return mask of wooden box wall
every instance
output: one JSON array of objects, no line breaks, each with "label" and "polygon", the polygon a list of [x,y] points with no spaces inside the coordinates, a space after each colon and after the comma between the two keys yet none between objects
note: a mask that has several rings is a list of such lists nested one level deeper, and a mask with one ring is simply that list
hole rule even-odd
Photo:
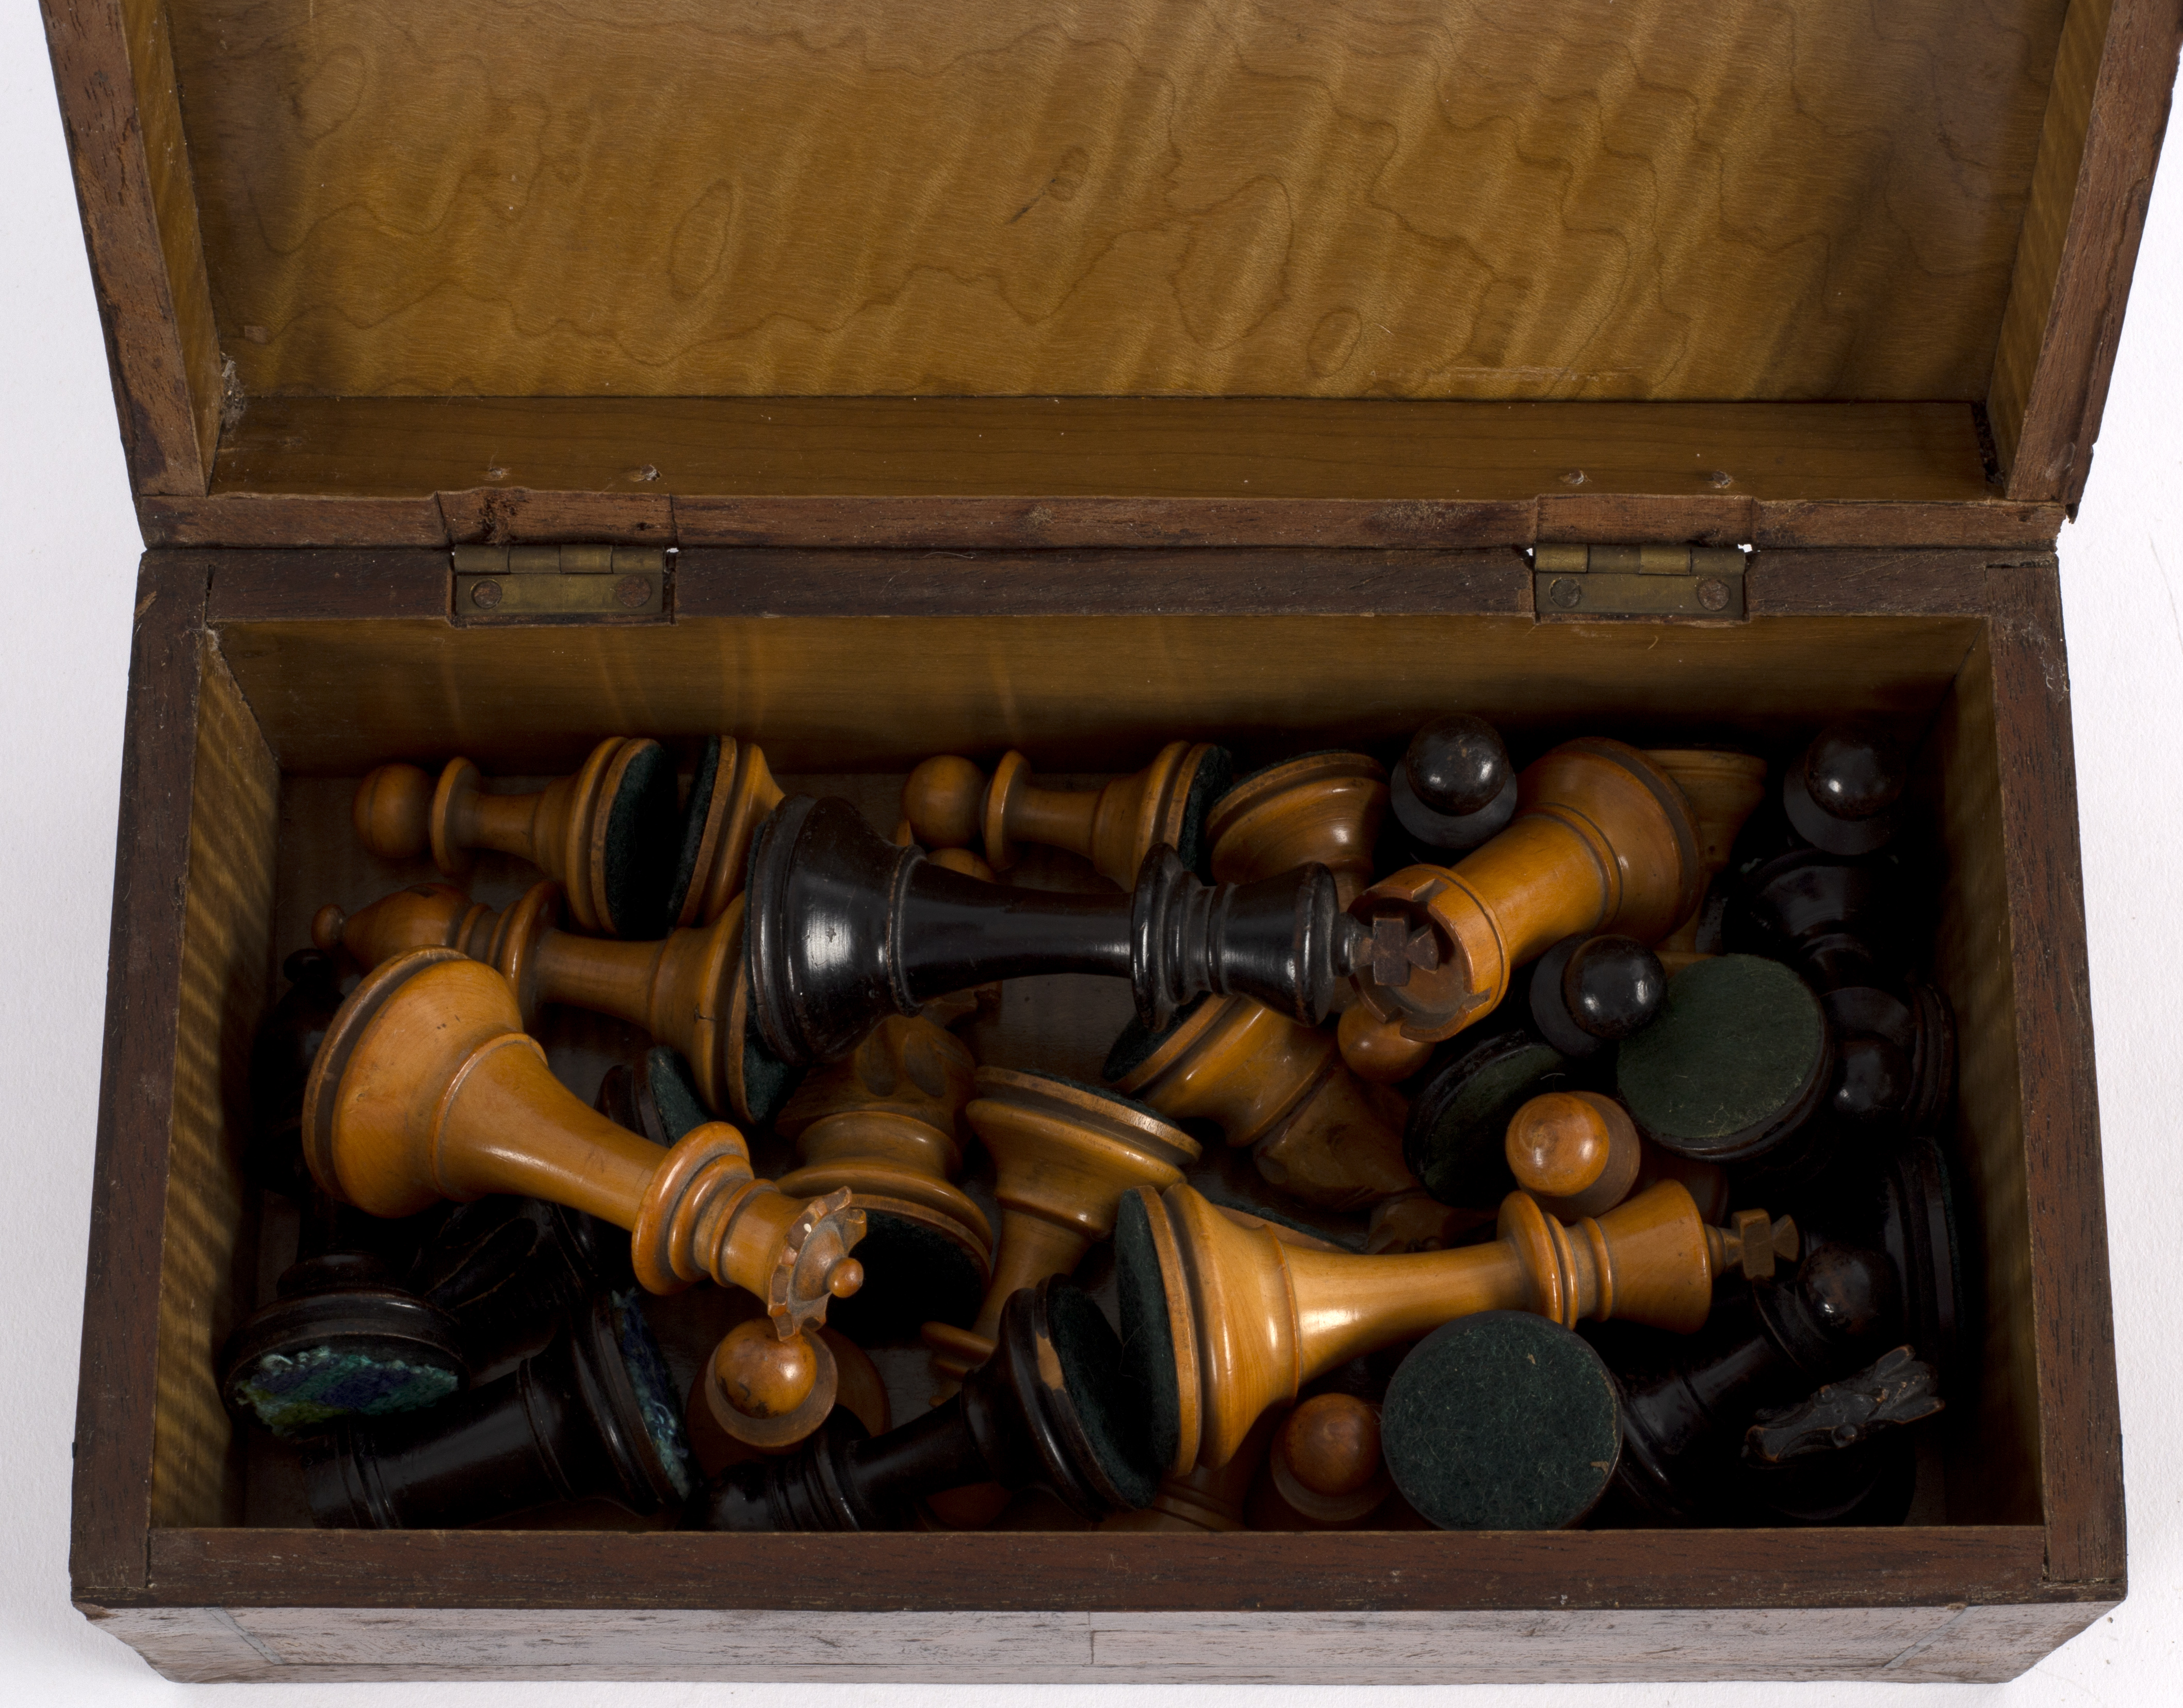
[{"label": "wooden box wall", "polygon": [[[84,1609],[178,1678],[631,1675],[1446,1682],[1450,1676],[2006,1678],[2124,1593],[2124,1527],[2054,536],[2083,488],[2175,69],[2177,16],[2148,0],[1917,4],[1877,33],[1860,7],[1580,6],[1494,36],[1438,0],[1374,15],[1115,0],[1073,33],[1048,7],[816,14],[769,36],[746,11],[668,0],[546,40],[492,0],[462,0],[397,40],[364,14],[299,17],[219,0],[92,0],[47,13],[147,556],[132,675],[79,1436],[72,1584]],[[751,733],[819,770],[1019,740],[1073,764],[1126,763],[1177,724],[1382,736],[1455,693],[1534,730],[1591,718],[1772,731],[1861,707],[1912,734],[1953,862],[1943,977],[1964,1019],[1963,1156],[1985,1232],[1986,1382],[1951,1435],[1948,1523],[1893,1531],[1680,1537],[1671,1578],[1647,1535],[1359,1537],[374,1535],[241,1530],[234,1446],[205,1362],[248,1258],[248,1209],[231,1170],[236,1067],[272,985],[281,781],[462,742],[486,759],[543,768],[603,728]],[[447,546],[536,540],[678,546],[669,618],[617,630],[469,628],[451,615]],[[1523,547],[1649,541],[1753,545],[1749,622],[1728,627],[1538,621]],[[1187,687],[1117,684],[1112,660],[1151,646]],[[853,714],[814,681],[908,684]],[[1278,692],[1238,657],[1297,661]],[[980,174],[944,143],[983,135]]]}]

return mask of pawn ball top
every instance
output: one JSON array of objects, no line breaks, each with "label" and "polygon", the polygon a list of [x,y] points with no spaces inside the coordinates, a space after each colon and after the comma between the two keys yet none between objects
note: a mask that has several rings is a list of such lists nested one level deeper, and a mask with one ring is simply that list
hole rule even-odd
[{"label": "pawn ball top", "polygon": [[329,904],[318,910],[314,915],[310,930],[313,943],[323,954],[332,955],[342,946],[342,932],[348,917],[338,905]]},{"label": "pawn ball top", "polygon": [[904,785],[902,806],[916,841],[930,849],[960,848],[975,846],[981,835],[980,814],[986,778],[970,761],[958,757],[942,756],[926,759],[913,770]]},{"label": "pawn ball top", "polygon": [[1665,997],[1666,975],[1660,962],[1649,947],[1628,936],[1604,935],[1588,940],[1574,951],[1563,973],[1563,995],[1573,1021],[1588,1035],[1613,1042],[1633,1035],[1653,1020]]},{"label": "pawn ball top", "polygon": [[1891,1040],[1874,1035],[1852,1034],[1841,1040],[1835,1079],[1830,1092],[1830,1109],[1840,1119],[1857,1123],[1886,1120],[1901,1111],[1910,1094],[1911,1068],[1904,1052]]},{"label": "pawn ball top", "polygon": [[1492,725],[1477,716],[1458,713],[1437,718],[1417,730],[1404,755],[1403,764],[1413,792],[1422,804],[1438,814],[1461,816],[1480,812],[1493,803],[1508,785],[1513,768],[1505,743]]},{"label": "pawn ball top", "polygon": [[811,1395],[819,1378],[819,1361],[810,1342],[802,1334],[780,1339],[769,1319],[757,1317],[738,1324],[719,1343],[713,1357],[714,1370],[731,1404],[743,1415],[755,1418],[779,1417],[796,1411]]},{"label": "pawn ball top", "polygon": [[422,857],[430,844],[430,817],[436,782],[429,774],[412,764],[396,762],[380,766],[366,774],[358,785],[353,804],[353,824],[360,841],[368,851],[382,859],[405,860]]},{"label": "pawn ball top", "polygon": [[1301,1403],[1282,1424],[1274,1446],[1298,1483],[1317,1494],[1333,1498],[1354,1494],[1370,1484],[1380,1467],[1380,1427],[1378,1410],[1363,1400],[1347,1394],[1326,1392]]},{"label": "pawn ball top", "polygon": [[1511,1119],[1505,1139],[1506,1156],[1519,1185],[1528,1191],[1559,1199],[1575,1197],[1596,1184],[1608,1167],[1614,1135],[1601,1101],[1568,1092],[1546,1092],[1526,1101]]},{"label": "pawn ball top", "polygon": [[830,1270],[827,1279],[827,1289],[834,1298],[845,1299],[858,1291],[864,1283],[864,1274],[861,1263],[853,1258],[844,1258]]},{"label": "pawn ball top", "polygon": [[1849,820],[1867,820],[1896,805],[1907,783],[1907,762],[1899,744],[1885,733],[1852,724],[1840,724],[1824,729],[1808,749],[1802,762],[1807,788],[1814,801],[1832,817]]}]

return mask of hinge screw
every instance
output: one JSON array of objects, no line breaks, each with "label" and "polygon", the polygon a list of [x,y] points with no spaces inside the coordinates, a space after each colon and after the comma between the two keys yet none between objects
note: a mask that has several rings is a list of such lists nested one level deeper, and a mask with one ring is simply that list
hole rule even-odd
[{"label": "hinge screw", "polygon": [[503,590],[498,582],[492,580],[480,580],[472,585],[470,596],[474,605],[481,609],[492,609],[502,602]]},{"label": "hinge screw", "polygon": [[640,608],[647,602],[651,596],[651,586],[647,579],[642,575],[631,574],[622,577],[616,585],[616,596],[619,604],[626,608]]},{"label": "hinge screw", "polygon": [[1708,577],[1700,581],[1696,590],[1697,600],[1702,607],[1709,611],[1723,610],[1729,602],[1729,591],[1724,581],[1718,578]]},{"label": "hinge screw", "polygon": [[1582,598],[1582,585],[1575,577],[1558,577],[1549,584],[1548,596],[1551,603],[1561,609],[1573,609],[1579,606]]}]

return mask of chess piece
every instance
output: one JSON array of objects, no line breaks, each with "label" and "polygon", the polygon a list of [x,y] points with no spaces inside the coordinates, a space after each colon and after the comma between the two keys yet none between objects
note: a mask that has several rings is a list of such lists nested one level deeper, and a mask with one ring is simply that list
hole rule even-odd
[{"label": "chess piece", "polygon": [[1518,809],[1518,777],[1499,733],[1484,719],[1468,714],[1451,714],[1430,721],[1414,734],[1391,780],[1391,804],[1398,824],[1419,846],[1435,851],[1469,851],[1504,829]]},{"label": "chess piece", "polygon": [[764,1318],[752,1317],[736,1325],[718,1344],[702,1378],[707,1407],[714,1422],[730,1437],[761,1449],[786,1448],[805,1439],[825,1421],[837,1402],[838,1363],[821,1334],[803,1334],[783,1341]]},{"label": "chess piece", "polygon": [[1578,1067],[1525,1027],[1509,1027],[1449,1045],[1411,1102],[1404,1131],[1404,1162],[1427,1193],[1441,1203],[1491,1216],[1515,1184],[1505,1152],[1508,1128],[1519,1108],[1541,1094],[1579,1089]]},{"label": "chess piece", "polygon": [[378,1216],[403,1216],[444,1197],[465,1200],[496,1191],[542,1197],[630,1230],[632,1269],[647,1290],[670,1293],[705,1277],[755,1294],[784,1340],[823,1319],[828,1300],[855,1292],[862,1270],[848,1252],[864,1229],[845,1190],[803,1201],[753,1176],[742,1135],[724,1122],[703,1124],[667,1152],[590,1110],[555,1080],[539,1045],[520,1032],[520,1016],[507,981],[492,968],[445,949],[422,949],[396,957],[366,976],[341,1009],[314,1064],[304,1102],[303,1143],[314,1177],[327,1193]]},{"label": "chess piece", "polygon": [[1548,1214],[1563,1220],[1600,1215],[1663,1178],[1676,1178],[1691,1192],[1702,1219],[1710,1223],[1725,1220],[1730,1203],[1726,1177],[1719,1167],[1669,1156],[1641,1140],[1626,1112],[1612,1100],[1592,1091],[1546,1092],[1523,1103],[1508,1124],[1505,1157],[1518,1188],[1531,1195]]},{"label": "chess piece", "polygon": [[1206,1119],[1221,1127],[1230,1146],[1250,1147],[1259,1173],[1271,1184],[1311,1204],[1347,1210],[1416,1185],[1402,1159],[1403,1104],[1391,1090],[1358,1079],[1342,1063],[1334,1038],[1247,998],[1206,996],[1180,1012],[1165,1034],[1155,1035],[1135,1022],[1117,1038],[1102,1075],[1123,1095],[1141,1100],[1172,1120]]},{"label": "chess piece", "polygon": [[1395,1372],[1380,1416],[1386,1470],[1407,1501],[1431,1522],[1443,1528],[1508,1530],[1573,1528],[1589,1515],[1609,1485],[1619,1456],[1620,1434],[1617,1386],[1598,1355],[1579,1334],[1539,1316],[1502,1310],[1450,1321],[1420,1342]]},{"label": "chess piece", "polygon": [[551,1502],[601,1496],[642,1515],[688,1499],[694,1484],[664,1363],[634,1295],[603,1300],[514,1371],[412,1421],[372,1424],[344,1423],[305,1448],[303,1483],[314,1516],[320,1525],[371,1528],[449,1528],[490,1521]]},{"label": "chess piece", "polygon": [[1701,901],[1690,915],[1653,946],[1669,973],[1697,957],[1698,928],[1712,898],[1711,884],[1727,866],[1741,830],[1766,795],[1766,762],[1754,755],[1715,749],[1651,749],[1647,756],[1676,781],[1689,801],[1699,846]]},{"label": "chess piece", "polygon": [[1678,785],[1637,750],[1603,738],[1582,738],[1558,746],[1520,774],[1517,812],[1508,828],[1453,867],[1414,865],[1374,884],[1350,910],[1370,931],[1369,961],[1356,979],[1359,1002],[1342,1018],[1344,1058],[1366,1077],[1404,1077],[1422,1063],[1428,1047],[1482,1018],[1502,1001],[1514,970],[1569,936],[1612,933],[1653,942],[1694,910],[1702,874],[1689,806]]},{"label": "chess piece", "polygon": [[1275,1433],[1267,1460],[1272,1482],[1282,1500],[1304,1519],[1316,1524],[1335,1525],[1365,1517],[1383,1504],[1393,1488],[1382,1459],[1380,1407],[1362,1398],[1345,1392],[1325,1392],[1307,1398],[1288,1413]]},{"label": "chess piece", "polygon": [[669,890],[668,920],[682,928],[709,925],[718,920],[742,890],[756,828],[783,798],[758,744],[717,735],[708,738],[693,776],[689,801],[684,812],[679,862]]},{"label": "chess piece", "polygon": [[1071,1274],[1092,1245],[1113,1233],[1118,1203],[1132,1187],[1175,1185],[1201,1153],[1196,1141],[1158,1115],[1125,1098],[1058,1078],[987,1067],[975,1070],[977,1096],[964,1112],[995,1166],[994,1196],[1003,1213],[997,1257],[979,1316],[968,1330],[943,1323],[927,1323],[923,1333],[936,1372],[945,1378],[960,1378],[990,1357],[1001,1316],[1009,1299],[1046,1278]]},{"label": "chess piece", "polygon": [[801,1075],[773,1056],[752,1028],[743,940],[745,910],[734,899],[708,927],[676,929],[653,941],[618,941],[576,935],[559,928],[564,893],[549,881],[533,887],[504,913],[496,914],[445,885],[420,885],[388,895],[352,916],[326,907],[313,919],[314,941],[341,947],[365,968],[415,947],[445,946],[493,966],[509,980],[526,1029],[546,1004],[565,1003],[604,1012],[637,1025],[687,1059],[708,1108],[749,1125],[763,1124],[786,1100]]},{"label": "chess piece", "polygon": [[668,907],[678,861],[680,820],[673,758],[658,742],[641,738],[610,738],[598,744],[579,772],[530,796],[485,794],[478,768],[466,758],[450,761],[435,785],[423,771],[407,763],[380,766],[359,782],[352,813],[363,846],[382,859],[410,860],[429,851],[442,875],[460,883],[471,873],[476,848],[491,848],[525,860],[565,888],[571,912],[586,932],[633,938],[658,937],[673,920]]},{"label": "chess piece", "polygon": [[910,1013],[934,997],[993,980],[1038,973],[1078,972],[1130,978],[1140,1017],[1157,1029],[1180,1004],[1203,990],[1250,995],[1308,1022],[1323,1018],[1358,954],[1362,928],[1336,907],[1332,875],[1315,866],[1251,885],[1205,887],[1163,846],[1146,857],[1130,901],[1005,888],[951,872],[874,834],[848,801],[797,796],[787,800],[762,826],[753,858],[747,938],[753,1007],[763,1040],[777,1059],[798,1065],[839,1058],[886,1012]]},{"label": "chess piece", "polygon": [[1854,723],[1840,723],[1824,728],[1785,773],[1780,801],[1792,829],[1813,847],[1838,856],[1864,856],[1876,852],[1892,839],[1898,826],[1897,806],[1908,780],[1908,761],[1899,744],[1881,729]]},{"label": "chess piece", "polygon": [[1915,1448],[1902,1430],[1943,1411],[1937,1372],[1901,1345],[1884,1354],[1866,1369],[1819,1388],[1800,1404],[1761,1411],[1749,1430],[1726,1493],[1738,1519],[1764,1525],[1885,1525],[1902,1522],[1915,1494],[1917,1468]]},{"label": "chess piece", "polygon": [[1334,876],[1339,905],[1346,909],[1373,879],[1372,856],[1389,797],[1384,768],[1364,753],[1326,751],[1308,754],[1266,768],[1238,782],[1217,800],[1204,826],[1213,879],[1224,883],[1249,883],[1313,863],[1326,866]]},{"label": "chess piece", "polygon": [[1162,845],[1175,849],[1186,868],[1197,873],[1205,868],[1207,813],[1233,781],[1233,760],[1224,748],[1177,741],[1166,746],[1142,771],[1108,783],[1096,792],[1041,790],[1030,784],[1029,762],[1018,751],[1005,755],[989,783],[968,760],[950,757],[929,759],[913,770],[904,786],[902,808],[919,844],[933,849],[967,848],[981,840],[986,859],[996,871],[1006,872],[1017,862],[1016,843],[1029,842],[1064,848],[1088,860],[1099,873],[1125,890],[1135,884],[1149,851]]},{"label": "chess piece", "polygon": [[949,1400],[882,1436],[869,1439],[840,1411],[796,1455],[732,1467],[708,1487],[697,1510],[705,1528],[723,1530],[873,1530],[907,1525],[919,1500],[945,1490],[990,1482],[1012,1490],[1042,1486],[1088,1521],[1148,1503],[1158,1481],[1138,1417],[1121,1389],[1121,1350],[1112,1328],[1088,1295],[1056,1276],[1014,1295],[1001,1316],[996,1351]]},{"label": "chess piece", "polygon": [[1944,1410],[1938,1371],[1916,1358],[1910,1345],[1891,1348],[1865,1369],[1819,1388],[1803,1401],[1785,1407],[1759,1411],[1744,1435],[1743,1457],[1747,1462],[1766,1467],[1779,1467],[1867,1442],[1878,1434],[1924,1420]]},{"label": "chess piece", "polygon": [[415,1230],[374,1225],[322,1193],[313,1191],[306,1203],[296,1260],[278,1278],[275,1298],[242,1323],[221,1352],[219,1389],[230,1411],[286,1437],[305,1434],[346,1416],[379,1417],[435,1407],[463,1388],[482,1363],[473,1358],[463,1327],[449,1311],[403,1284],[414,1248]]},{"label": "chess piece", "polygon": [[1714,1276],[1733,1267],[1771,1273],[1777,1245],[1747,1223],[1736,1232],[1703,1224],[1687,1190],[1667,1180],[1601,1217],[1564,1228],[1519,1192],[1503,1201],[1496,1242],[1439,1252],[1375,1258],[1286,1246],[1265,1230],[1241,1228],[1186,1186],[1134,1190],[1123,1200],[1115,1229],[1118,1284],[1132,1380],[1150,1417],[1156,1456],[1170,1471],[1225,1462],[1268,1406],[1295,1399],[1303,1383],[1358,1355],[1421,1334],[1453,1318],[1489,1310],[1529,1310],[1569,1326],[1586,1317],[1636,1321],[1687,1334],[1708,1320]]},{"label": "chess piece", "polygon": [[1421,1188],[1394,1195],[1373,1206],[1364,1250],[1372,1256],[1447,1249],[1464,1241],[1465,1237],[1494,1223],[1494,1212],[1442,1204]]},{"label": "chess piece", "polygon": [[1186,1471],[1164,1475],[1149,1502],[1141,1508],[1109,1515],[1098,1528],[1108,1532],[1227,1533],[1254,1528],[1247,1517],[1247,1505],[1253,1483],[1265,1457],[1267,1445],[1283,1414],[1271,1410],[1262,1417],[1232,1459],[1223,1467],[1193,1466]]},{"label": "chess piece", "polygon": [[[727,1395],[722,1378],[714,1375],[718,1348],[692,1383],[684,1411],[684,1427],[693,1459],[706,1478],[716,1476],[728,1465],[793,1451],[808,1435],[767,1427],[776,1420],[764,1419],[754,1430],[747,1427],[753,1416]],[[868,1435],[884,1434],[892,1426],[891,1407],[883,1377],[864,1349],[829,1323],[810,1338],[822,1345],[831,1361],[835,1406],[850,1411]],[[737,1331],[747,1331],[761,1320],[753,1318],[737,1325]],[[769,1438],[761,1442],[747,1439],[753,1434]]]},{"label": "chess piece", "polygon": [[992,1271],[993,1234],[986,1214],[953,1181],[963,1167],[959,1122],[974,1093],[976,1064],[967,1045],[928,1018],[887,1015],[847,1056],[808,1077],[775,1121],[775,1132],[794,1143],[799,1167],[778,1182],[783,1192],[809,1196],[846,1188],[868,1224],[857,1253],[868,1277],[865,1288],[836,1311],[834,1321],[860,1339],[886,1340],[930,1320],[966,1323],[976,1311]]},{"label": "chess piece", "polygon": [[1573,1062],[1586,1059],[1642,1029],[1656,1017],[1665,995],[1666,977],[1661,962],[1650,949],[1629,936],[1573,936],[1550,948],[1534,965],[1528,986],[1528,1007],[1532,1023],[1542,1039]]}]

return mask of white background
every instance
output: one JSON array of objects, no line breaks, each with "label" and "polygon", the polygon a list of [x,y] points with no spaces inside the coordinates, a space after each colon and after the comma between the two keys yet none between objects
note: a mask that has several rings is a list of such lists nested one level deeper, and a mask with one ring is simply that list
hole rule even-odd
[{"label": "white background", "polygon": [[[66,1574],[72,1431],[100,1056],[120,746],[137,536],[44,40],[30,0],[0,10],[0,1704],[147,1704],[185,1695],[72,1611]],[[2183,1174],[2183,1071],[2174,924],[2183,837],[2183,607],[2174,578],[2183,574],[2183,327],[2175,311],[2183,270],[2183,165],[2172,162],[2155,196],[2083,518],[2061,537],[2128,1486],[2131,1594],[2120,1608],[2011,1686],[1474,1686],[1465,1704],[1704,1705],[1946,1702],[2172,1704],[2183,1699],[2177,1640],[2183,1586],[2183,1410],[2175,1361],[2183,1300],[2173,1257]],[[1003,1690],[874,1686],[416,1685],[294,1686],[281,1701],[366,1705],[765,1703],[786,1708],[892,1708],[1142,1699],[1145,1708],[1217,1698],[1325,1702],[1327,1692],[1133,1687]],[[194,1702],[266,1701],[268,1686],[194,1687]]]}]

